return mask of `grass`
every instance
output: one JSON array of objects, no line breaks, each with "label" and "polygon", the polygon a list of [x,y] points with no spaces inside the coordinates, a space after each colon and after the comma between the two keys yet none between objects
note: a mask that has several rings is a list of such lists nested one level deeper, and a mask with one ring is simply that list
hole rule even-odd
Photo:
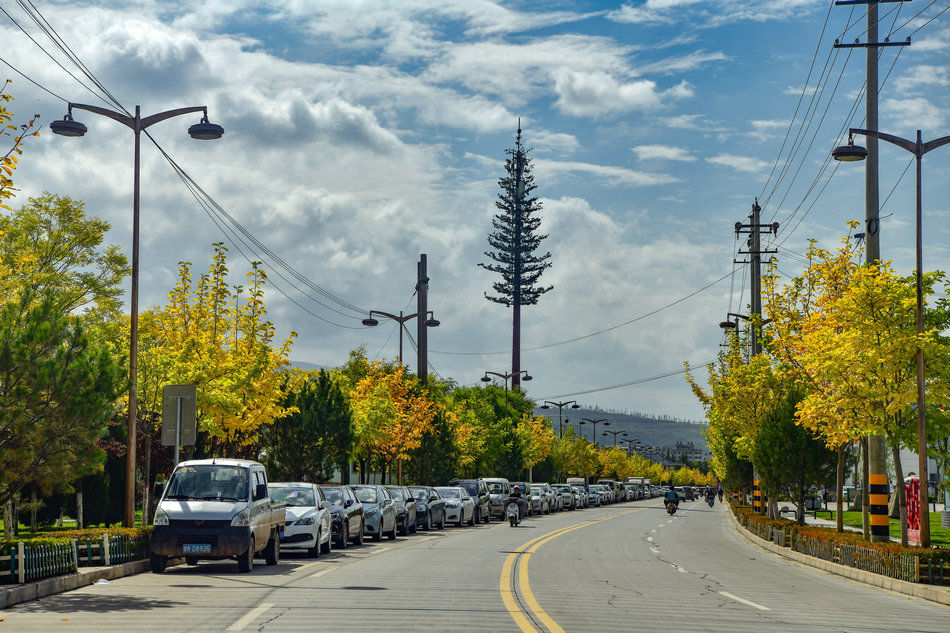
[{"label": "grass", "polygon": [[[939,512],[930,512],[931,545],[942,547],[950,547],[950,529],[941,527],[941,520]],[[847,512],[843,512],[843,522],[846,525],[862,528],[862,513],[857,511]],[[900,522],[896,519],[890,519],[889,530],[890,536],[894,537],[899,539],[901,534],[900,529]]]}]

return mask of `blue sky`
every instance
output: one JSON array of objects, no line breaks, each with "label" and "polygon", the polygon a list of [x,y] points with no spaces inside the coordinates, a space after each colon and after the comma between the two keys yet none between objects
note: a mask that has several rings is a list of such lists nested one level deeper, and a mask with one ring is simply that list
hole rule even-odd
[{"label": "blue sky", "polygon": [[[504,371],[508,354],[449,354],[441,352],[503,352],[510,347],[510,312],[482,298],[495,278],[480,268],[506,148],[511,146],[519,116],[533,159],[552,266],[542,279],[556,288],[523,314],[524,347],[542,346],[610,328],[677,301],[733,271],[734,225],[761,195],[765,219],[780,221],[780,269],[794,276],[809,237],[833,247],[851,218],[863,217],[863,168],[854,165],[821,171],[864,81],[863,51],[831,51],[834,38],[864,38],[863,8],[834,7],[826,0],[635,0],[627,3],[573,2],[415,1],[42,2],[36,4],[56,30],[125,107],[141,104],[144,113],[202,103],[227,134],[216,143],[196,143],[184,133],[190,118],[168,121],[151,128],[156,140],[240,223],[311,281],[360,307],[399,311],[410,302],[418,255],[427,252],[431,279],[429,305],[443,325],[430,333],[431,361],[439,374],[472,385],[485,370]],[[745,311],[747,275],[740,265],[735,275],[663,311],[598,336],[523,353],[522,366],[532,373],[531,396],[548,398],[645,378],[714,359],[723,337],[717,325],[728,310]],[[130,248],[131,136],[111,120],[76,114],[91,130],[80,140],[46,134],[28,145],[16,179],[22,198],[47,190],[72,196],[114,224],[109,241]],[[910,138],[919,126],[927,139],[948,134],[950,19],[944,0],[882,6],[881,30],[896,40],[913,33],[913,46],[882,52],[881,78],[894,66],[881,94],[881,129]],[[152,146],[143,145],[142,304],[159,305],[173,284],[178,260],[206,267],[213,243],[224,238]],[[273,274],[272,281],[312,313],[356,329],[329,326],[274,290],[268,294],[269,311],[280,333],[299,332],[292,358],[322,365],[339,365],[352,347],[365,343],[371,357],[394,357],[398,342],[389,323],[370,331],[359,327],[360,315],[331,313]],[[701,410],[679,375],[650,382],[575,396],[584,404],[700,419]],[[950,228],[950,149],[925,158],[925,268],[949,269],[947,235]],[[1,15],[2,58],[54,92],[76,102],[98,102]],[[913,170],[909,171],[882,212],[882,254],[909,274],[913,259]],[[38,111],[45,123],[63,116],[65,105],[8,70],[20,119]],[[881,147],[881,198],[886,197],[911,157],[895,148]],[[14,2],[1,5],[48,49],[50,44]],[[247,267],[232,248],[235,281]],[[851,125],[860,126],[864,105]]]}]

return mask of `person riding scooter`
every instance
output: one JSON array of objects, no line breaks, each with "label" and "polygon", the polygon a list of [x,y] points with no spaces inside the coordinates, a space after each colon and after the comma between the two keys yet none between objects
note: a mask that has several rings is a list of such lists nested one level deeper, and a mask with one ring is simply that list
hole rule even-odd
[{"label": "person riding scooter", "polygon": [[515,485],[513,488],[509,496],[505,502],[504,507],[507,507],[509,502],[514,501],[517,505],[519,509],[519,521],[524,520],[526,513],[526,505],[525,500],[520,490],[519,486]]},{"label": "person riding scooter", "polygon": [[679,496],[675,489],[673,484],[671,481],[669,489],[665,495],[664,500],[664,505],[668,507],[668,504],[673,503],[678,510]]},{"label": "person riding scooter", "polygon": [[713,508],[714,502],[715,504],[716,493],[713,488],[708,488],[706,495],[706,501],[709,506]]}]

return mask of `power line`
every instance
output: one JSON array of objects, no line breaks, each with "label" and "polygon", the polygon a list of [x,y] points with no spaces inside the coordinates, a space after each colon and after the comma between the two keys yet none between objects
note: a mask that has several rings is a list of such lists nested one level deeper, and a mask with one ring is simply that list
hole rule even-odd
[{"label": "power line", "polygon": [[[608,386],[595,388],[568,393],[538,397],[534,400],[552,400],[610,390],[641,384],[669,377],[686,373],[688,369],[685,368],[653,376],[629,381]],[[709,366],[714,361],[712,361],[696,366]]]},{"label": "power line", "polygon": [[[580,336],[564,340],[537,346],[522,348],[523,352],[542,350],[579,341],[609,332],[644,319],[676,305],[704,291],[725,279],[734,275],[737,271],[733,270],[705,286],[661,307],[632,319],[604,329]],[[473,352],[464,352],[433,350],[428,350],[431,353],[466,356],[480,356],[509,354],[512,350]]]},{"label": "power line", "polygon": [[46,92],[55,98],[59,99],[68,104],[69,100],[59,95],[36,81],[11,64],[4,58],[0,57],[0,61],[22,77],[37,87]]}]

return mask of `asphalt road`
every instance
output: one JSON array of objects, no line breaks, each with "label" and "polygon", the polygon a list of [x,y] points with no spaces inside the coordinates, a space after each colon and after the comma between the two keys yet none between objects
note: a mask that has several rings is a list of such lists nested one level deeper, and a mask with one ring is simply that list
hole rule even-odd
[{"label": "asphalt road", "polygon": [[315,559],[284,555],[277,568],[259,565],[249,574],[239,574],[235,562],[203,562],[196,567],[176,566],[162,575],[142,574],[0,610],[0,633],[7,631],[362,631],[631,631],[950,631],[950,609],[869,587],[777,558],[741,542],[731,530],[721,506],[711,509],[699,502],[685,502],[674,518],[667,515],[657,499],[530,519],[516,529],[502,523],[444,530],[354,547]]}]

